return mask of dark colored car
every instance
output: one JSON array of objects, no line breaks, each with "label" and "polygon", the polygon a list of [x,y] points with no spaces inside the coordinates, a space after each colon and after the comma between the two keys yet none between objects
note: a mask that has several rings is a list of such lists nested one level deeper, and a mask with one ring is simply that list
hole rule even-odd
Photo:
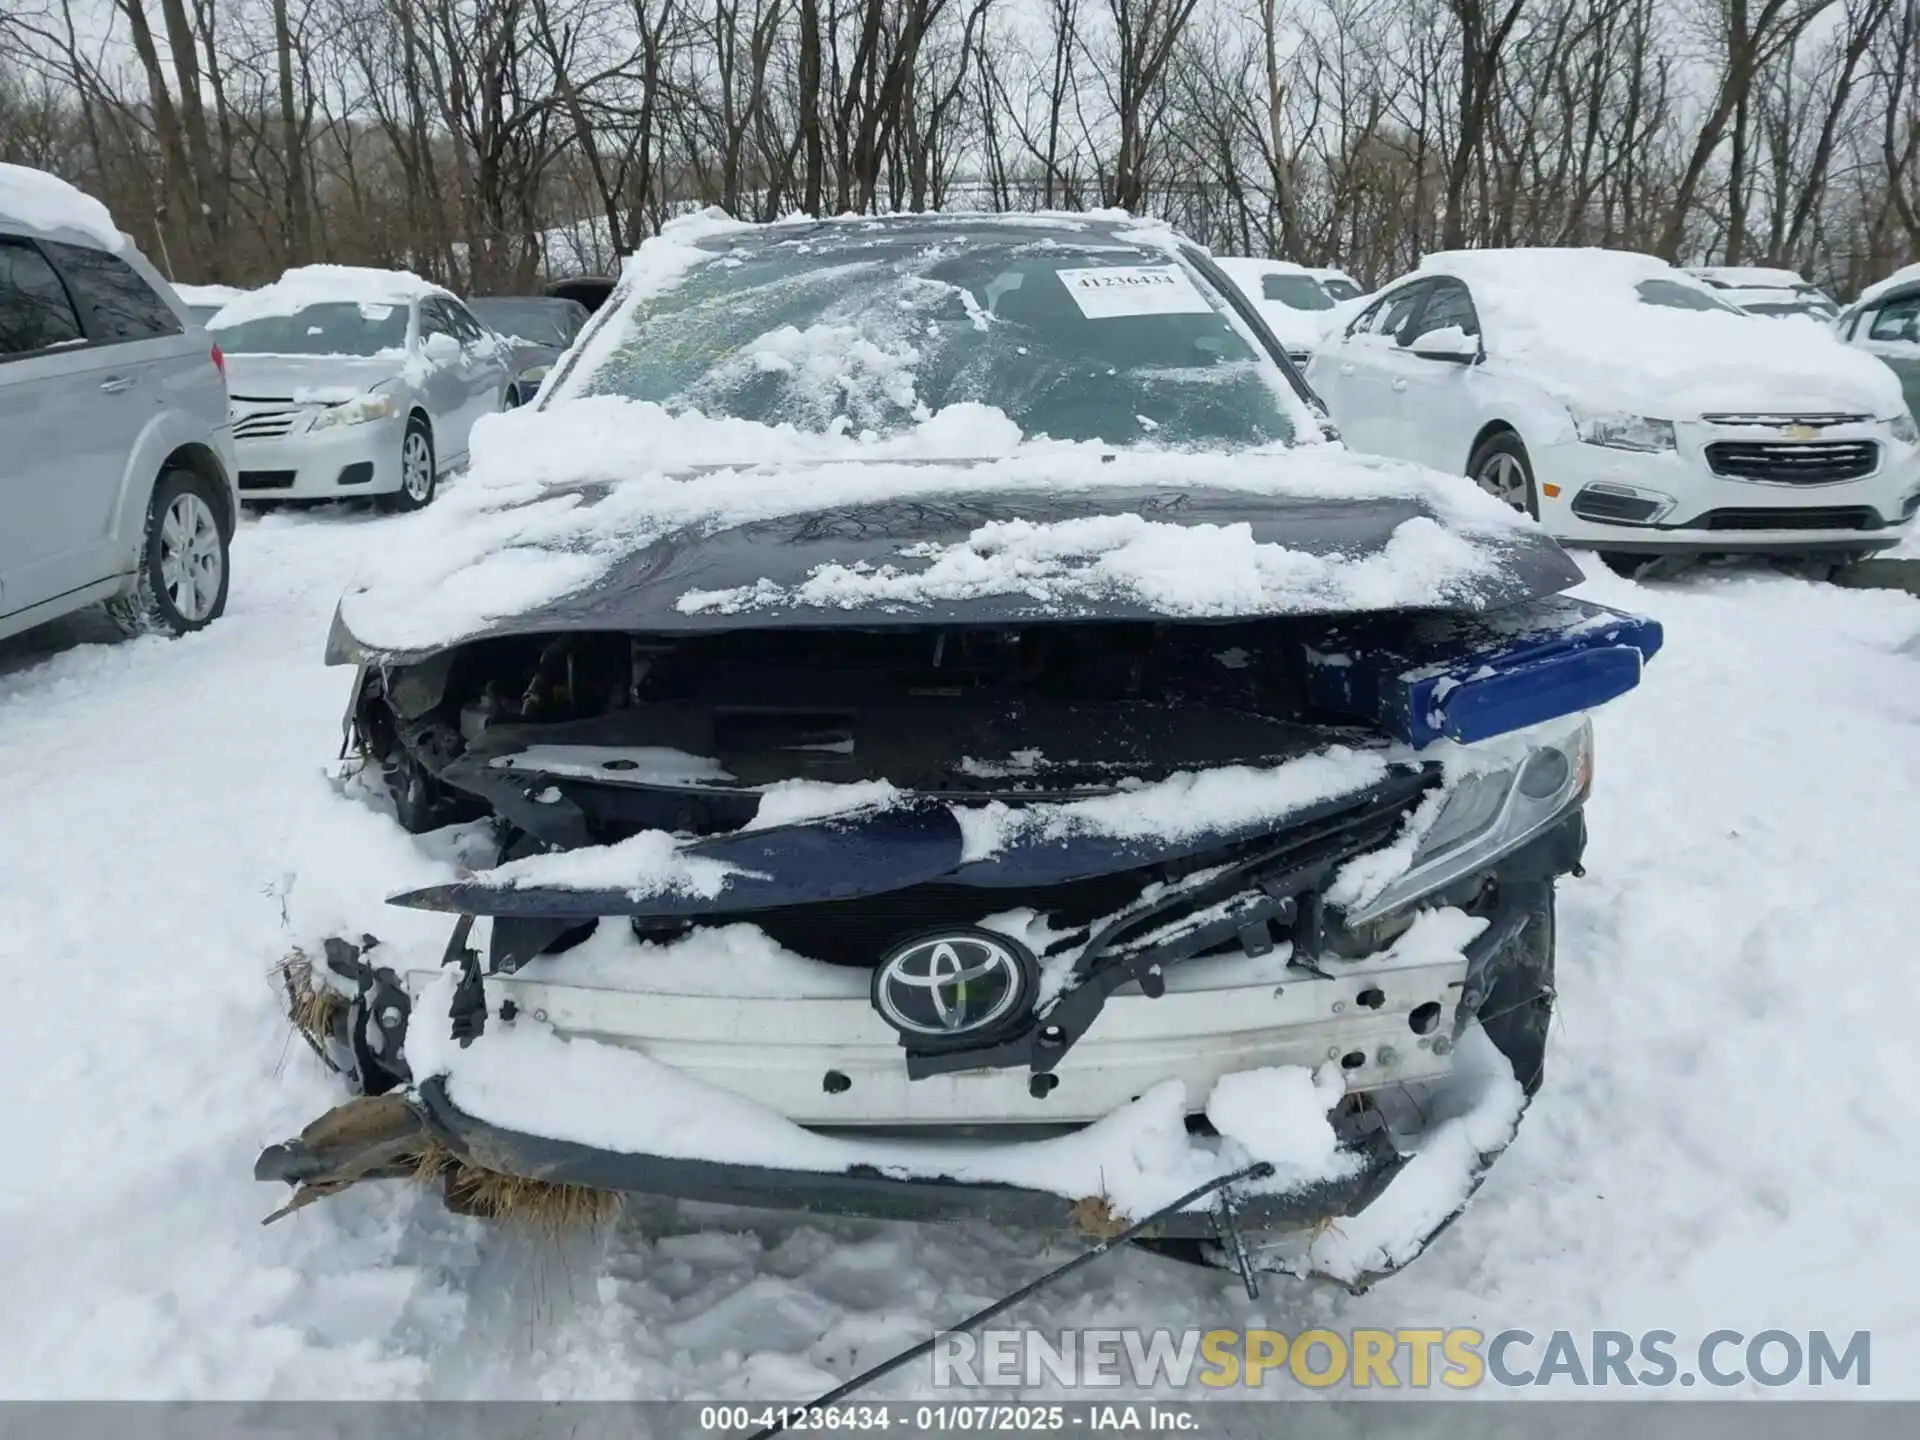
[{"label": "dark colored car", "polygon": [[[365,1177],[443,1173],[450,1202],[485,1211],[534,1184],[898,1217],[973,1216],[1106,1233],[1249,1161],[1275,1167],[1234,1199],[1256,1260],[1356,1279],[1403,1265],[1467,1199],[1541,1080],[1553,997],[1555,882],[1579,865],[1592,760],[1588,709],[1635,686],[1659,626],[1564,596],[1582,574],[1550,539],[1460,478],[1353,457],[1323,439],[1305,385],[1208,257],[1163,229],[1103,218],[979,217],[670,227],[659,244],[679,279],[615,295],[527,416],[478,461],[475,509],[418,533],[418,554],[344,598],[327,656],[358,666],[349,737],[411,831],[483,821],[498,839],[496,866],[393,899],[455,918],[445,953],[419,957],[363,938],[330,940],[300,1015],[363,1094],[260,1157],[256,1174],[296,1185],[296,1205]],[[1158,1226],[1168,1244],[1212,1236],[1217,1215],[1199,1208]],[[741,449],[692,464],[689,437]],[[523,461],[556,483],[517,483]]]},{"label": "dark colored car", "polygon": [[541,382],[577,336],[589,317],[587,308],[574,300],[541,296],[479,297],[468,301],[468,308],[512,349],[516,394],[520,404],[528,403],[537,395]]}]

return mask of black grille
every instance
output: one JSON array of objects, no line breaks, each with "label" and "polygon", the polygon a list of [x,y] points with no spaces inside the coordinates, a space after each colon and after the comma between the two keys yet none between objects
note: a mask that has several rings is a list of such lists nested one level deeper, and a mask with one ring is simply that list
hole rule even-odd
[{"label": "black grille", "polygon": [[1753,508],[1713,510],[1700,517],[1691,527],[1717,531],[1820,530],[1872,530],[1882,528],[1883,522],[1878,512],[1869,507],[1822,507],[1818,508]]},{"label": "black grille", "polygon": [[1878,445],[1871,441],[1761,442],[1723,441],[1709,444],[1705,450],[1711,470],[1718,475],[1736,479],[1793,484],[1827,484],[1862,478],[1874,472],[1878,464]]},{"label": "black grille", "polygon": [[241,470],[238,475],[238,487],[243,491],[285,489],[292,488],[298,471],[290,470]]}]

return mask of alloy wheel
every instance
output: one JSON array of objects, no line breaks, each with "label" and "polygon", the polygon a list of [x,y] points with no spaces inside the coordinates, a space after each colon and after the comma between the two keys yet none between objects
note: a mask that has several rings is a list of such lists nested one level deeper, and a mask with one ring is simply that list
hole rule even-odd
[{"label": "alloy wheel", "polygon": [[433,475],[433,464],[430,444],[425,434],[417,429],[408,431],[403,444],[402,465],[403,487],[410,498],[419,503],[425,503],[431,490]]},{"label": "alloy wheel", "polygon": [[1518,458],[1506,452],[1496,452],[1485,461],[1477,478],[1482,488],[1511,507],[1522,510],[1527,509],[1527,484],[1525,472]]},{"label": "alloy wheel", "polygon": [[198,496],[190,492],[177,495],[165,511],[160,528],[160,584],[172,606],[184,621],[196,623],[209,618],[220,592],[223,565],[219,527],[208,505]]}]

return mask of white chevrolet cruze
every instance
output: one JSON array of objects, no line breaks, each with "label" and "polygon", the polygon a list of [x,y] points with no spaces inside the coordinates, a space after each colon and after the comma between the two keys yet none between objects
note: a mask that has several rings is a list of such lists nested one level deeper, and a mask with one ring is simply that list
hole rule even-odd
[{"label": "white chevrolet cruze", "polygon": [[1840,559],[1891,547],[1920,505],[1920,439],[1891,370],[1812,326],[1782,326],[1744,314],[1692,277],[1651,256],[1593,249],[1518,249],[1435,253],[1322,343],[1306,375],[1351,448],[1465,473],[1566,541],[1625,558],[1673,553],[1781,553]]},{"label": "white chevrolet cruze", "polygon": [[374,499],[387,509],[415,510],[431,501],[438,477],[464,461],[473,427],[482,416],[512,407],[515,397],[511,350],[453,295],[409,273],[318,264],[289,271],[273,284],[233,299],[207,325],[226,356],[240,491],[243,501]]}]

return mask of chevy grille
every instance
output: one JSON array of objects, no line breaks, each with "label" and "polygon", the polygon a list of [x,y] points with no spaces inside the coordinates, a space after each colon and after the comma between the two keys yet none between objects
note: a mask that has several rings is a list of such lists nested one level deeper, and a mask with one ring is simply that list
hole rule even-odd
[{"label": "chevy grille", "polygon": [[1719,441],[1705,447],[1709,466],[1715,474],[1738,480],[1807,485],[1836,483],[1863,478],[1878,469],[1878,444],[1872,441],[1751,442],[1747,441]]}]

